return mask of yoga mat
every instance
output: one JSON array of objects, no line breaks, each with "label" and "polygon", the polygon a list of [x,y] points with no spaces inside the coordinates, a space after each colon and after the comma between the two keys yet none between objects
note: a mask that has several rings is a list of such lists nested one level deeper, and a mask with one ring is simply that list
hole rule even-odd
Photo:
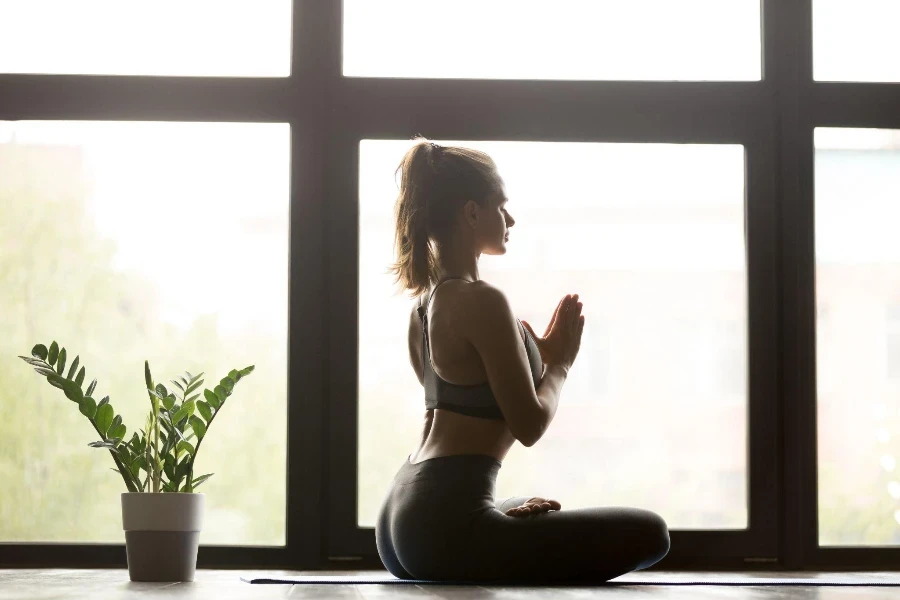
[{"label": "yoga mat", "polygon": [[837,587],[900,587],[900,573],[896,577],[875,579],[845,574],[803,578],[754,577],[743,575],[717,575],[706,578],[701,574],[690,573],[689,577],[682,578],[667,576],[656,578],[622,576],[610,581],[596,583],[550,584],[538,585],[531,583],[503,582],[483,582],[412,580],[399,579],[389,574],[381,575],[317,575],[270,578],[266,577],[252,578],[240,577],[243,582],[254,584],[343,584],[347,585],[376,584],[443,585],[447,586],[466,585],[484,587],[496,586],[551,587],[573,586],[582,587],[594,585],[615,586],[801,586],[816,587],[820,586]]}]

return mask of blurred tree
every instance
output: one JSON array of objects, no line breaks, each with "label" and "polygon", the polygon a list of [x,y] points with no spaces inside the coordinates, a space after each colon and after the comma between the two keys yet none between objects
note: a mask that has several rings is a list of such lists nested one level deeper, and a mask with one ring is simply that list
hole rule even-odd
[{"label": "blurred tree", "polygon": [[[37,343],[56,341],[86,366],[87,380],[99,379],[97,398],[107,395],[131,432],[142,425],[149,403],[143,391],[143,359],[149,359],[156,379],[164,382],[184,371],[206,371],[209,387],[233,368],[256,364],[257,371],[216,422],[197,460],[198,473],[216,472],[200,491],[207,493],[208,513],[202,543],[283,544],[285,532],[286,340],[251,332],[226,338],[219,334],[214,306],[185,332],[159,321],[158,283],[114,269],[115,242],[102,238],[86,208],[91,186],[82,151],[74,146],[10,144],[0,144],[0,308],[4,316],[0,331],[0,480],[5,484],[0,499],[0,541],[122,541],[119,493],[126,491],[108,455],[87,446],[97,435],[74,405],[16,358]],[[174,243],[159,232],[147,232],[147,243]],[[191,284],[178,280],[188,275],[175,273],[172,280],[188,292]]]}]

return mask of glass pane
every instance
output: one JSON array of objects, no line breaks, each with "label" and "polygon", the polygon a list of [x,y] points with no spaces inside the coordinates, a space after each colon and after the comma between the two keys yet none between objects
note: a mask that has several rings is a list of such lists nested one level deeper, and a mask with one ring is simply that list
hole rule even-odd
[{"label": "glass pane", "polygon": [[900,130],[818,128],[815,133],[815,200],[817,308],[819,539],[821,545],[900,545],[900,473],[895,462],[900,456],[900,264],[900,238],[896,235],[900,216]]},{"label": "glass pane", "polygon": [[557,0],[551,3],[531,0],[456,0],[450,4],[417,0],[344,0],[344,75],[369,77],[588,80],[759,80],[761,75],[760,8],[759,0],[627,0]]},{"label": "glass pane", "polygon": [[0,0],[0,73],[84,74],[135,75],[276,77],[290,75],[291,0],[280,0],[222,2],[218,0],[156,0],[152,2],[125,2],[119,0]]},{"label": "glass pane", "polygon": [[[564,388],[558,413],[547,434],[531,449],[517,444],[505,459],[498,481],[497,496],[550,495],[570,508],[600,505],[631,505],[656,510],[678,529],[739,529],[747,526],[746,275],[744,233],[744,153],[740,145],[441,142],[484,149],[497,161],[510,200],[507,207],[516,220],[505,256],[482,256],[481,277],[504,290],[520,317],[542,332],[560,298],[568,292],[581,293],[586,321],[580,354]],[[371,527],[391,479],[421,438],[424,392],[409,363],[407,336],[412,300],[397,291],[385,270],[392,260],[394,172],[410,141],[364,141],[360,148],[360,252],[359,401],[360,423],[358,524]]]},{"label": "glass pane", "polygon": [[900,21],[900,3],[896,0],[813,0],[813,57],[814,79],[825,81],[900,82],[900,48],[897,44],[897,26]]},{"label": "glass pane", "polygon": [[211,426],[197,455],[196,474],[215,473],[199,490],[207,494],[202,544],[281,544],[285,542],[289,128],[287,124],[129,122],[0,122],[0,289],[0,382],[0,482],[0,541],[123,542],[119,494],[127,490],[107,453],[87,447],[98,435],[76,406],[15,356],[29,353],[32,345],[56,340],[67,348],[69,365],[78,354],[90,380],[98,379],[96,399],[108,395],[131,433],[143,428],[149,405],[144,389],[143,360],[148,359],[158,382],[167,382],[185,371],[206,373],[206,388],[235,368],[256,364],[256,371],[240,383]]}]

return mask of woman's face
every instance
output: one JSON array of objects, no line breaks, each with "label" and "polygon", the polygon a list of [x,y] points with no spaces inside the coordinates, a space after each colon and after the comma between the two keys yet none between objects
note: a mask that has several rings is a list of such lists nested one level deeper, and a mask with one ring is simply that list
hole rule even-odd
[{"label": "woman's face", "polygon": [[508,210],[508,200],[502,187],[499,191],[489,196],[483,207],[479,207],[479,215],[476,242],[477,248],[482,252],[489,255],[501,255],[506,253],[506,244],[509,239],[509,229],[516,223]]}]

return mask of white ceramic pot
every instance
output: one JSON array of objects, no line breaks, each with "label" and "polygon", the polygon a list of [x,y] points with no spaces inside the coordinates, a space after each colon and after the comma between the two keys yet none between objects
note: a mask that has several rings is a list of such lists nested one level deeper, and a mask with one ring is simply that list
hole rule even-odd
[{"label": "white ceramic pot", "polygon": [[204,509],[205,495],[201,493],[121,493],[122,513],[126,542],[127,561],[130,579],[134,581],[194,581],[200,534]]}]

